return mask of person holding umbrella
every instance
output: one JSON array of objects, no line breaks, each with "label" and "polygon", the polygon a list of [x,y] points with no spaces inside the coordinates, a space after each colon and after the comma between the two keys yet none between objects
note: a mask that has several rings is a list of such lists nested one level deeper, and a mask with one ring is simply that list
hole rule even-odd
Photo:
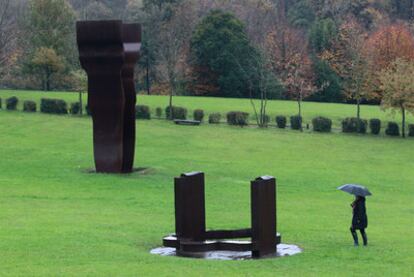
[{"label": "person holding umbrella", "polygon": [[363,241],[364,246],[368,246],[368,240],[367,235],[365,231],[368,225],[368,219],[366,211],[365,198],[367,196],[372,195],[367,188],[363,187],[363,186],[351,184],[347,184],[338,188],[338,189],[349,193],[355,195],[355,199],[351,205],[353,212],[352,223],[350,229],[352,236],[354,240],[354,245],[357,246],[359,245],[358,241],[357,230],[359,230],[361,234]]}]

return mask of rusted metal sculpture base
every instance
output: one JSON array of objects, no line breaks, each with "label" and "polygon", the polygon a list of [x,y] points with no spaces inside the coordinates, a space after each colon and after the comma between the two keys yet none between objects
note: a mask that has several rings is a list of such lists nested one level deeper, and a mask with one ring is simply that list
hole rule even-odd
[{"label": "rusted metal sculpture base", "polygon": [[[204,259],[213,260],[248,260],[253,259],[250,251],[223,251],[219,250],[215,251],[199,252],[187,252],[183,255],[181,255],[177,252],[175,248],[167,247],[160,247],[151,250],[150,253],[155,255],[166,256],[172,256],[183,257]],[[274,255],[270,256],[267,256],[267,258],[271,258],[284,257],[296,255],[302,253],[303,251],[301,248],[295,245],[283,244],[278,244]]]},{"label": "rusted metal sculpture base", "polygon": [[[175,248],[178,255],[185,256],[195,253],[215,251],[229,251],[242,252],[249,251],[250,255],[255,258],[260,258],[276,255],[276,247],[281,241],[281,236],[276,231],[276,181],[274,177],[268,176],[264,176],[251,181],[251,228],[235,230],[226,230],[206,231],[205,212],[204,173],[200,172],[194,172],[185,174],[175,179],[175,220],[176,234],[171,235],[163,238],[163,246],[171,248]],[[251,238],[250,242],[243,240],[239,241],[229,240],[238,238]]]}]

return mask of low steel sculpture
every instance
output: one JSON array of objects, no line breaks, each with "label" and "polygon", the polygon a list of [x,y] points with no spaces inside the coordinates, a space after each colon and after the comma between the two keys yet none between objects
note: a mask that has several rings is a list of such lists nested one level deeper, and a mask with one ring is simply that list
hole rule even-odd
[{"label": "low steel sculpture", "polygon": [[96,172],[117,173],[132,172],[135,147],[135,115],[135,105],[136,101],[134,83],[133,85],[134,66],[139,57],[141,34],[140,26],[137,24],[127,25],[118,20],[112,21],[83,21],[77,22],[77,40],[81,65],[88,75],[88,105],[90,109],[93,121],[93,137]]},{"label": "low steel sculpture", "polygon": [[[175,223],[176,233],[163,239],[163,246],[176,248],[177,254],[183,256],[200,256],[199,254],[205,252],[218,250],[235,251],[252,251],[252,258],[259,258],[269,256],[275,256],[277,244],[281,243],[281,236],[276,231],[276,182],[275,178],[268,176],[261,177],[251,182],[251,228],[236,230],[226,230],[206,231],[205,210],[204,179],[204,173],[199,172],[183,174],[175,180]],[[251,237],[251,241],[229,241],[224,239],[245,238]]]}]

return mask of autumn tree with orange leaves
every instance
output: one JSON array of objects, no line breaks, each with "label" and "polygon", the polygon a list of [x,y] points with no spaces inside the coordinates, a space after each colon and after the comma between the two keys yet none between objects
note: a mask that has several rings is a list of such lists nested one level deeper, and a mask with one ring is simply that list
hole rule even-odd
[{"label": "autumn tree with orange leaves", "polygon": [[306,37],[301,31],[286,26],[282,33],[279,29],[269,34],[267,41],[270,52],[271,66],[274,72],[279,78],[286,90],[286,94],[291,98],[296,100],[298,104],[298,114],[302,119],[302,101],[317,91],[315,84],[315,76],[312,66],[312,62],[308,52],[308,45]]},{"label": "autumn tree with orange leaves", "polygon": [[357,117],[359,120],[361,113],[361,109],[360,105],[363,99],[372,99],[372,94],[369,93],[368,84],[369,80],[367,52],[365,50],[367,35],[364,30],[356,20],[351,19],[340,26],[338,36],[330,49],[326,50],[322,53],[320,58],[328,62],[337,74],[341,77],[342,81],[343,92],[347,99],[355,101],[357,105]]}]

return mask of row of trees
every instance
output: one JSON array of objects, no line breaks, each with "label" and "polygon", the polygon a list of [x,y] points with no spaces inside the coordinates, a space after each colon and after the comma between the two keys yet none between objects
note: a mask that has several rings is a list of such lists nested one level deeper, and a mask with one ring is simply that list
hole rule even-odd
[{"label": "row of trees", "polygon": [[356,117],[361,117],[360,104],[365,102],[382,103],[384,108],[398,109],[403,115],[412,109],[413,96],[408,86],[413,58],[414,41],[411,28],[413,1],[381,0],[242,0],[238,1],[186,0],[0,0],[0,78],[2,86],[19,88],[66,89],[78,89],[85,80],[78,63],[74,29],[76,20],[117,18],[142,23],[144,27],[142,53],[137,76],[137,86],[149,94],[169,94],[172,106],[173,95],[182,94],[228,97],[243,97],[250,98],[259,126],[265,126],[267,100],[272,98],[293,99],[298,102],[298,114],[302,114],[302,100],[334,102],[350,101],[356,103],[357,108]]}]

